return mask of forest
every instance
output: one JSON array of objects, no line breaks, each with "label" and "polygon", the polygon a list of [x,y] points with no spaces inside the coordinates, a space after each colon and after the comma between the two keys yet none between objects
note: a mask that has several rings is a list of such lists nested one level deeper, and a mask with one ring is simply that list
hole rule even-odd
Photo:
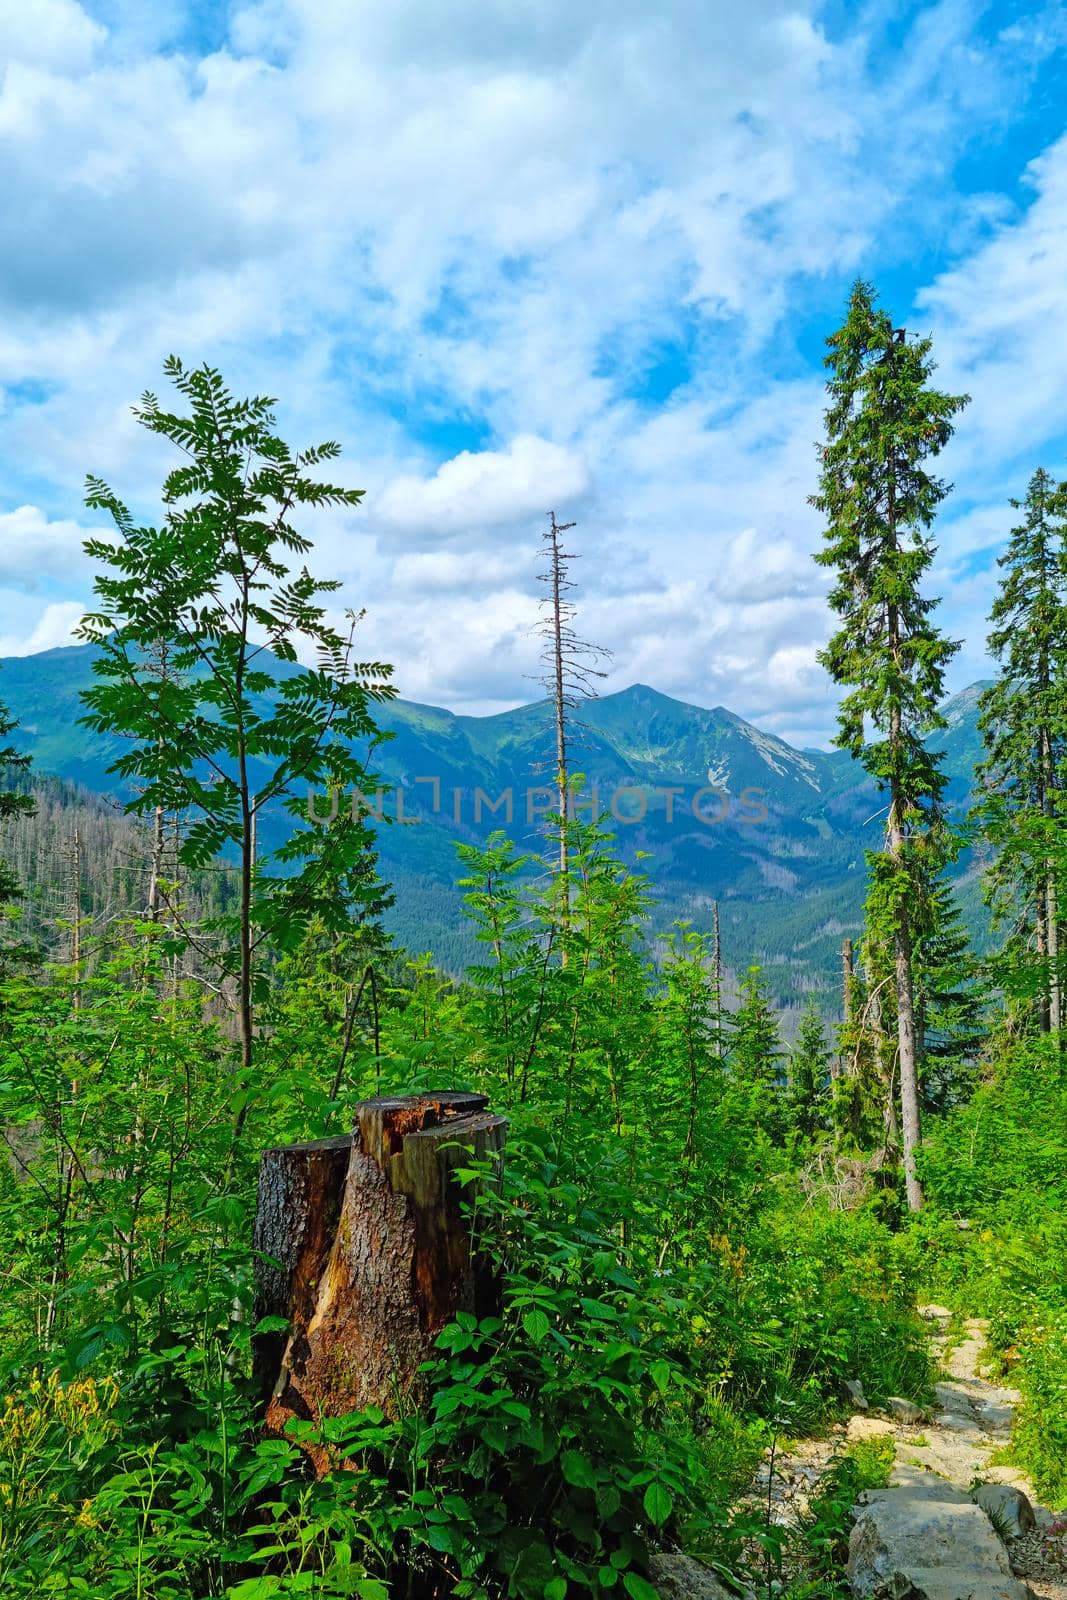
[{"label": "forest", "polygon": [[[657,859],[622,860],[615,823],[584,805],[575,725],[596,684],[599,654],[583,637],[563,522],[547,522],[543,629],[553,805],[533,853],[501,829],[456,849],[453,893],[439,916],[463,927],[477,959],[456,975],[382,926],[394,894],[378,859],[382,825],[358,805],[309,815],[309,795],[373,793],[395,687],[389,663],[360,659],[360,612],[314,561],[315,514],[359,505],[361,493],[328,481],[337,443],[295,450],[278,437],[272,399],[235,397],[214,367],[166,363],[174,408],[147,392],[134,416],[173,456],[156,523],[144,526],[111,485],[90,476],[86,504],[108,524],[86,547],[98,575],[79,637],[96,648],[82,726],[111,739],[126,812],[51,780],[4,711],[0,984],[0,1242],[4,1289],[0,1312],[0,1595],[135,1600],[259,1600],[289,1595],[395,1600],[682,1600],[669,1562],[691,1557],[713,1596],[843,1597],[854,1507],[891,1480],[893,1439],[845,1425],[855,1409],[929,1417],[940,1373],[925,1307],[941,1306],[948,1347],[981,1318],[989,1373],[1019,1394],[1000,1454],[1053,1513],[1067,1506],[1067,481],[1039,466],[1008,508],[987,646],[997,674],[980,698],[981,758],[967,810],[948,807],[937,736],[955,642],[940,632],[930,580],[938,508],[950,491],[935,461],[966,416],[967,397],[938,390],[930,341],[904,332],[862,280],[826,345],[826,410],[815,497],[834,628],[820,660],[840,696],[837,741],[878,785],[881,837],[867,853],[863,936],[844,942],[833,1019],[799,994],[788,1038],[761,967],[737,949],[727,984],[718,912],[653,931]],[[372,1404],[329,1405],[351,1374],[284,1416],[264,1403],[263,1362],[313,1337],[326,1305],[265,1309],[263,1282],[280,1269],[256,1221],[262,1155],[350,1136],[366,1101],[469,1095],[502,1122],[499,1145],[461,1151],[447,1181],[485,1293],[473,1309],[453,1302],[412,1372],[393,1367]],[[993,941],[973,949],[951,875],[965,850],[980,864]],[[800,1441],[830,1441],[800,1512],[783,1519],[775,1492]]]}]

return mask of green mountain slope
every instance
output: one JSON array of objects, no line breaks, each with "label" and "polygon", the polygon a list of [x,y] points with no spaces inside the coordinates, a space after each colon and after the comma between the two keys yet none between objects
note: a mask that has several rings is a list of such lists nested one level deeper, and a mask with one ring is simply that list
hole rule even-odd
[{"label": "green mountain slope", "polygon": [[[843,752],[799,751],[722,708],[698,709],[636,684],[584,706],[573,744],[573,766],[586,775],[586,793],[613,815],[621,852],[632,861],[645,851],[644,866],[655,884],[656,926],[663,932],[678,918],[706,927],[714,900],[720,902],[726,960],[735,971],[755,962],[763,967],[782,1007],[798,1008],[809,991],[834,1007],[840,939],[860,932],[865,850],[878,845],[883,802],[862,770]],[[458,907],[456,841],[475,841],[502,827],[531,852],[541,849],[555,755],[551,708],[541,702],[489,717],[473,717],[399,700],[380,708],[380,725],[392,735],[373,755],[384,791],[379,837],[383,869],[396,888],[395,933],[410,950],[429,950],[444,966],[457,971],[473,957],[473,944]],[[122,793],[108,769],[124,746],[79,727],[80,691],[92,680],[92,647],[79,645],[2,662],[0,696],[20,720],[19,741],[40,770],[105,795]],[[955,804],[966,801],[979,748],[975,685],[947,703],[948,728],[940,735]],[[984,926],[973,863],[962,862],[961,889],[969,918],[980,937]],[[277,816],[265,824],[265,844],[284,821]]]}]

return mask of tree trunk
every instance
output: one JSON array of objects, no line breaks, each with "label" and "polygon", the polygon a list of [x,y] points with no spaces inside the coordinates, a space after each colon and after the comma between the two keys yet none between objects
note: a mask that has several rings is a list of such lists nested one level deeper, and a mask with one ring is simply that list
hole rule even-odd
[{"label": "tree trunk", "polygon": [[[845,939],[842,944],[842,1010],[843,1028],[847,1031],[850,1027],[852,1020],[854,981],[854,964],[853,943],[851,939]],[[830,1068],[832,1082],[840,1077],[845,1069],[845,1063],[839,1051],[831,1057]]]},{"label": "tree trunk", "polygon": [[1052,1032],[1057,1034],[1063,1025],[1062,988],[1060,978],[1060,957],[1058,891],[1054,864],[1050,862],[1046,891],[1046,903],[1048,910],[1048,956],[1050,977],[1049,994],[1049,1025]]},{"label": "tree trunk", "polygon": [[722,952],[719,903],[716,899],[713,903],[713,971],[715,1012],[714,1017],[715,1052],[717,1059],[721,1062],[724,1056],[722,1018],[723,1009],[722,992]]},{"label": "tree trunk", "polygon": [[897,910],[894,940],[897,1000],[902,1142],[906,1192],[909,1211],[919,1212],[923,1205],[923,1193],[917,1176],[916,1155],[921,1135],[918,1088],[916,1038],[913,999],[911,944],[906,908],[900,906]]},{"label": "tree trunk", "polygon": [[[1046,860],[1045,901],[1049,974],[1049,1027],[1056,1034],[1063,1024],[1062,998],[1059,965],[1060,954],[1058,889],[1055,859]],[[1045,821],[1051,824],[1055,816],[1055,792],[1056,774],[1048,728],[1043,726],[1041,730],[1041,774],[1042,810]]]},{"label": "tree trunk", "polygon": [[[255,1367],[267,1405],[267,1427],[279,1434],[291,1418],[336,1417],[372,1406],[393,1417],[421,1403],[418,1369],[430,1356],[436,1336],[460,1309],[487,1316],[499,1308],[499,1285],[474,1250],[452,1169],[474,1158],[502,1158],[506,1119],[486,1113],[487,1097],[471,1093],[371,1099],[360,1103],[353,1136],[266,1151],[262,1157],[255,1235],[257,1290],[256,1320],[277,1315],[288,1319],[289,1333],[257,1335]],[[330,1468],[328,1452],[319,1444],[307,1448],[317,1474]]]},{"label": "tree trunk", "polygon": [[[1048,943],[1047,936],[1046,880],[1040,879],[1036,887],[1035,894],[1035,931],[1036,953],[1043,972],[1047,974]],[[1049,998],[1049,985],[1043,975],[1041,991],[1038,997],[1038,1019],[1039,1029],[1042,1034],[1048,1034],[1051,1027],[1051,1018]]]}]

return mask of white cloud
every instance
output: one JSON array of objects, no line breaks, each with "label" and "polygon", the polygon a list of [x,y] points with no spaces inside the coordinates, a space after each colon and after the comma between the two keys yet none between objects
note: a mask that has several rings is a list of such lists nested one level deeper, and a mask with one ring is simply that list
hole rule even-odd
[{"label": "white cloud", "polygon": [[[75,643],[74,631],[85,612],[86,606],[80,601],[61,601],[50,603],[40,610],[24,630],[0,633],[0,657],[21,656]],[[26,614],[25,602],[12,595],[0,595],[0,614],[12,625],[15,613]]]},{"label": "white cloud", "polygon": [[88,530],[70,520],[49,520],[39,508],[27,504],[8,512],[0,512],[0,584],[17,585],[30,593],[48,579],[72,580],[88,574],[88,565],[82,550],[83,541],[88,537]]},{"label": "white cloud", "polygon": [[[339,475],[368,492],[358,513],[308,519],[321,570],[344,577],[346,602],[368,605],[367,649],[396,661],[402,693],[464,706],[493,706],[531,694],[538,538],[546,510],[577,516],[582,630],[615,650],[614,687],[638,677],[700,703],[720,701],[786,731],[829,726],[832,697],[812,658],[829,631],[812,509],[822,377],[792,350],[806,296],[849,273],[956,249],[920,306],[934,322],[942,378],[976,394],[946,465],[975,502],[942,523],[947,627],[972,626],[985,598],[968,561],[993,541],[1015,455],[1050,438],[1064,414],[1067,347],[1060,285],[1067,158],[1058,145],[1032,166],[1032,203],[953,191],[950,163],[980,127],[1009,127],[1030,72],[1058,46],[1054,7],[994,39],[978,36],[964,0],[919,7],[904,46],[881,35],[878,8],[862,8],[832,34],[813,0],[759,0],[741,9],[677,0],[656,11],[641,0],[481,2],[472,11],[430,0],[357,7],[339,0],[263,0],[232,15],[224,45],[197,56],[179,3],[139,21],[129,0],[100,0],[107,31],[69,0],[0,3],[0,156],[5,162],[5,207],[0,222],[0,444],[8,464],[0,569],[6,582],[87,592],[76,522],[85,470],[103,473],[137,509],[153,513],[166,453],[131,422],[128,409],[170,350],[219,364],[236,390],[280,393],[282,431],[296,442],[336,435],[349,447]],[[674,393],[658,400],[643,385],[664,352],[681,351]],[[454,426],[472,420],[485,446],[459,450]]]},{"label": "white cloud", "polygon": [[503,451],[462,452],[446,462],[428,479],[408,475],[395,478],[379,496],[374,507],[375,519],[398,531],[434,539],[541,517],[553,507],[570,505],[586,494],[589,477],[584,463],[575,452],[544,439],[521,434]]},{"label": "white cloud", "polygon": [[[1026,176],[1034,198],[1023,214],[999,226],[988,241],[937,278],[919,297],[919,308],[931,314],[942,365],[940,377],[971,393],[973,402],[961,419],[951,463],[956,477],[989,489],[1002,485],[1005,466],[1025,451],[1036,468],[1042,448],[1051,438],[1061,443],[1067,411],[1067,304],[1063,292],[1063,265],[1067,255],[1067,134],[1029,164]],[[1012,492],[1017,494],[1026,486],[1016,481]]]},{"label": "white cloud", "polygon": [[83,72],[91,63],[94,52],[106,37],[106,30],[90,18],[74,0],[32,0],[32,9],[22,0],[0,0],[0,67],[13,62],[38,65],[69,73]]}]

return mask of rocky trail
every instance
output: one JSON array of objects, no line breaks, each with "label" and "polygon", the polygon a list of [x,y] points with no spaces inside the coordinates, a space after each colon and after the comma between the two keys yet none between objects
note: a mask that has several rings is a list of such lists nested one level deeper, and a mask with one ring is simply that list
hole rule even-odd
[{"label": "rocky trail", "polygon": [[802,1520],[820,1480],[845,1441],[890,1434],[896,1448],[890,1486],[865,1493],[856,1509],[846,1570],[852,1594],[866,1600],[1067,1600],[1067,1512],[1058,1516],[1037,1504],[1031,1484],[1019,1470],[998,1462],[1009,1440],[1019,1392],[993,1380],[986,1365],[986,1323],[976,1319],[965,1322],[961,1338],[949,1340],[951,1314],[941,1306],[922,1307],[942,1373],[935,1387],[936,1405],[926,1412],[904,1400],[891,1401],[883,1413],[873,1414],[856,1386],[857,1413],[824,1439],[792,1443],[757,1484],[754,1498],[761,1497],[777,1523],[795,1526]]}]

